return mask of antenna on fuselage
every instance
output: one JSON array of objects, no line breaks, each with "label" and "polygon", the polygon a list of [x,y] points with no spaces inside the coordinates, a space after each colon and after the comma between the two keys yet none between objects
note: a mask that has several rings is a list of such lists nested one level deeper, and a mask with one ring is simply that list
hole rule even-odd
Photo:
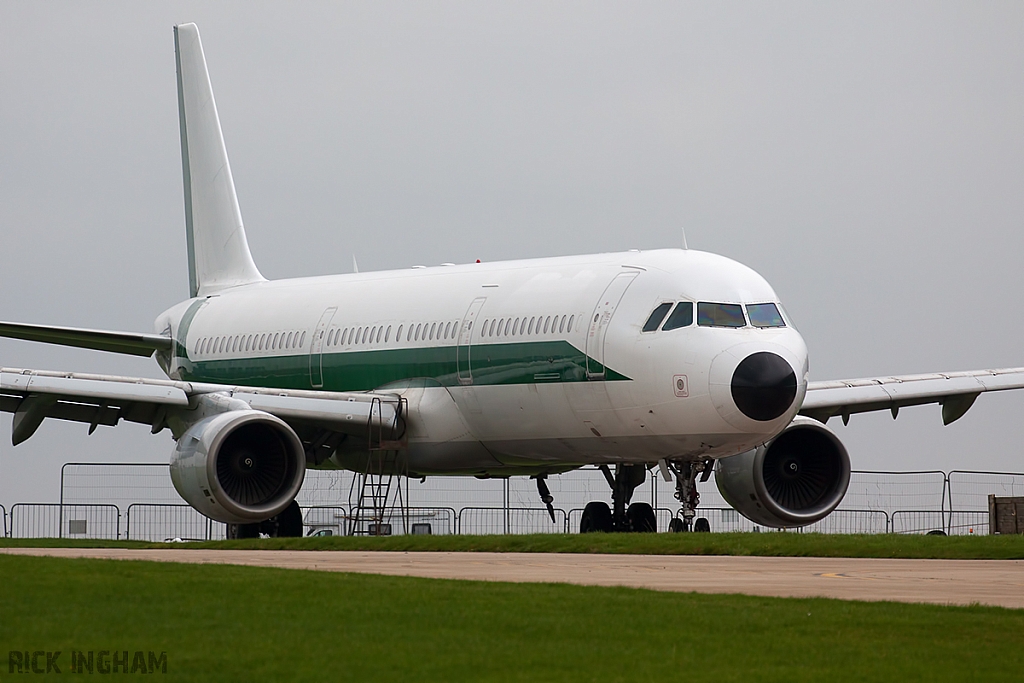
[{"label": "antenna on fuselage", "polygon": [[681,227],[682,235],[682,245],[684,250],[688,250],[687,237],[686,239],[685,227]]},{"label": "antenna on fuselage", "polygon": [[352,255],[353,271],[355,273],[359,273],[359,270],[355,254]]}]

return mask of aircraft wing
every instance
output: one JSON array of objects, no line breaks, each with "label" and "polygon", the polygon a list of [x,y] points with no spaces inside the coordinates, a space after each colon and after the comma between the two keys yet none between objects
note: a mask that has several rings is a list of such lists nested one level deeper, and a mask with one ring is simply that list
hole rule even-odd
[{"label": "aircraft wing", "polygon": [[190,412],[197,410],[200,397],[206,394],[218,394],[247,403],[251,408],[273,414],[293,426],[299,434],[314,432],[367,436],[371,428],[389,430],[403,421],[401,400],[394,394],[365,392],[321,392],[223,385],[140,378],[0,368],[0,412],[14,413],[12,440],[15,445],[29,439],[46,417],[90,424],[90,433],[99,425],[115,426],[122,420],[150,425],[154,434],[170,426],[168,419],[177,416],[190,423]]},{"label": "aircraft wing", "polygon": [[151,356],[157,351],[171,352],[173,340],[169,337],[161,335],[97,330],[6,322],[0,321],[0,337],[19,339],[147,357]]},{"label": "aircraft wing", "polygon": [[895,418],[902,407],[935,403],[941,404],[943,423],[947,425],[963,416],[982,392],[1024,388],[1024,367],[988,370],[810,382],[799,413],[824,422],[839,414],[847,424],[850,414],[875,411],[889,410]]}]

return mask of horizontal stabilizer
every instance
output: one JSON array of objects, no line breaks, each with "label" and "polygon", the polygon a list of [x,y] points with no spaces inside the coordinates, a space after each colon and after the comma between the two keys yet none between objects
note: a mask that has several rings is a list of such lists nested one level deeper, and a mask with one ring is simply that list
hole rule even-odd
[{"label": "horizontal stabilizer", "polygon": [[40,342],[147,357],[151,356],[157,351],[171,352],[172,348],[172,338],[160,335],[109,331],[4,322],[0,322],[0,337]]}]

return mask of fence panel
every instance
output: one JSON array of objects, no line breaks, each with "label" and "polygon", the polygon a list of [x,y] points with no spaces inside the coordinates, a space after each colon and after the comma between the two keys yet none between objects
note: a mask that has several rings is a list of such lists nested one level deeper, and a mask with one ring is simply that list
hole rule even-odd
[{"label": "fence panel", "polygon": [[120,512],[116,505],[40,504],[15,503],[11,510],[11,536],[15,538],[61,538],[108,539],[115,540],[119,538]]},{"label": "fence panel", "polygon": [[954,511],[950,513],[947,531],[950,535],[986,535],[990,534],[989,515],[988,511]]},{"label": "fence panel", "polygon": [[832,534],[883,534],[888,532],[890,527],[889,515],[884,510],[857,510],[837,509],[820,521],[802,528],[801,532]]},{"label": "fence panel", "polygon": [[[702,507],[697,509],[697,516],[707,518],[712,532],[761,531],[760,526],[742,516],[734,509],[730,507]],[[677,516],[681,516],[681,509]]]},{"label": "fence panel", "polygon": [[843,510],[863,509],[872,510],[942,510],[946,508],[946,474],[940,471],[895,472],[855,471],[851,473],[850,484],[842,503]]},{"label": "fence panel", "polygon": [[213,534],[212,526],[219,524],[203,515],[187,504],[169,504],[135,503],[128,507],[126,518],[126,535],[129,540],[139,540],[159,542],[177,540],[186,541],[209,540]]},{"label": "fence panel", "polygon": [[399,535],[412,534],[414,530],[413,525],[429,525],[431,535],[451,535],[455,533],[457,516],[456,509],[448,507],[410,507],[406,509],[398,508],[389,509],[384,521],[392,525],[392,535]]},{"label": "fence panel", "polygon": [[8,537],[9,533],[7,523],[7,516],[5,508],[0,504],[0,515],[2,515],[3,521],[3,537]]},{"label": "fence panel", "polygon": [[314,535],[312,534],[342,536],[348,533],[349,518],[346,509],[341,506],[320,505],[302,506],[303,514],[304,535]]},{"label": "fence panel", "polygon": [[564,533],[567,520],[566,512],[558,508],[554,508],[555,520],[553,524],[546,508],[495,508],[465,507],[459,511],[457,523],[457,533],[464,535],[499,534]]},{"label": "fence panel", "polygon": [[946,532],[948,513],[940,510],[897,510],[891,514],[891,527],[892,533],[913,534],[924,534],[934,531]]},{"label": "fence panel", "polygon": [[1002,473],[953,470],[949,474],[949,489],[950,509],[958,511],[988,511],[988,495],[993,494],[997,496],[1024,496],[1024,473]]}]

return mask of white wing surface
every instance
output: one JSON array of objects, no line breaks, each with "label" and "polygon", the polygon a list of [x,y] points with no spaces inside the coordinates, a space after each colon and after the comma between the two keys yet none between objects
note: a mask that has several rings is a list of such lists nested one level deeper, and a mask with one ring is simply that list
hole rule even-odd
[{"label": "white wing surface", "polygon": [[894,419],[902,407],[936,403],[942,406],[943,423],[947,425],[963,416],[982,392],[1024,388],[1024,367],[988,370],[810,382],[800,413],[823,422],[838,414],[846,424],[851,414],[887,410],[891,411]]},{"label": "white wing surface", "polygon": [[400,397],[392,394],[365,392],[320,392],[249,387],[152,379],[0,368],[0,412],[14,413],[12,440],[15,445],[29,439],[46,417],[90,424],[90,433],[99,425],[115,426],[122,420],[150,425],[154,433],[173,426],[175,416],[185,423],[192,421],[189,413],[198,410],[201,396],[219,395],[242,401],[254,409],[272,414],[288,423],[301,435],[311,433],[310,440],[325,440],[324,433],[345,434],[367,437],[369,430],[391,430],[403,420]]}]

